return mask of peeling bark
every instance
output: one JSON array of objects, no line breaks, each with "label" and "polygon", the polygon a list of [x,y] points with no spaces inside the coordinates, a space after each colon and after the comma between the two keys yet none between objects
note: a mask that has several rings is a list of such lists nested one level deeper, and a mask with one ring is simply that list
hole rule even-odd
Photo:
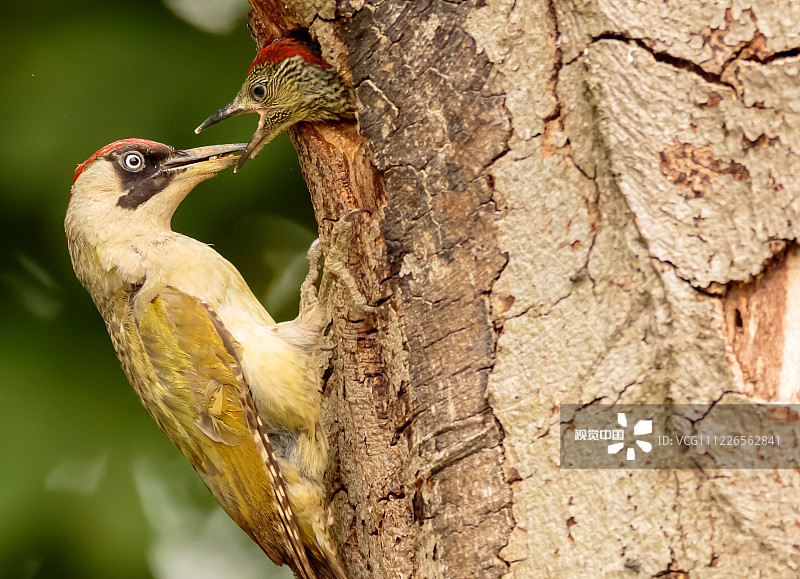
[{"label": "peeling bark", "polygon": [[357,224],[348,265],[376,314],[364,315],[336,287],[331,295],[337,347],[326,375],[325,416],[332,449],[330,474],[335,534],[350,577],[584,577],[642,575],[666,577],[794,576],[800,563],[799,473],[788,471],[564,471],[558,469],[559,404],[745,401],[798,402],[800,397],[800,266],[796,243],[800,222],[800,1],[480,0],[473,2],[374,0],[252,0],[251,26],[260,44],[271,34],[305,25],[357,92],[357,123],[300,124],[291,132],[308,182],[325,247],[332,222],[355,206],[370,210]]}]

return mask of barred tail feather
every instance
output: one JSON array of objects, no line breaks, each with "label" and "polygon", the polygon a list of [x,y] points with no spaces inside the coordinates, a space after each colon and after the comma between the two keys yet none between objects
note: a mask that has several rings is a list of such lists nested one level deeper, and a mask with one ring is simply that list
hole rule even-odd
[{"label": "barred tail feather", "polygon": [[323,559],[307,550],[308,557],[317,579],[347,579],[335,553],[328,549],[324,552]]}]

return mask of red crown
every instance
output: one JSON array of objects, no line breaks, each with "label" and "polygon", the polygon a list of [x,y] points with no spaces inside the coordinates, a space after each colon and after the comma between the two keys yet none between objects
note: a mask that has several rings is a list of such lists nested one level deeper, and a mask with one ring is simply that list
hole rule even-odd
[{"label": "red crown", "polygon": [[265,63],[276,64],[288,58],[298,55],[302,56],[306,63],[321,66],[327,68],[331,66],[326,61],[316,54],[303,42],[293,38],[285,37],[273,40],[259,51],[250,68],[248,74],[257,66]]}]

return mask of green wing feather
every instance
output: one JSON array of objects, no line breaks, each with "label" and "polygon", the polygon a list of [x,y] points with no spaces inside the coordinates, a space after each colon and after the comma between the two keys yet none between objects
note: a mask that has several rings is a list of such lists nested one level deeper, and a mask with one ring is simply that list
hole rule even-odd
[{"label": "green wing feather", "polygon": [[152,366],[156,381],[145,405],[173,443],[185,454],[229,516],[256,541],[274,562],[289,561],[298,578],[314,578],[303,544],[299,537],[297,525],[272,448],[262,426],[240,364],[241,348],[212,309],[200,300],[172,288],[165,288],[140,311],[136,324],[147,357]]}]

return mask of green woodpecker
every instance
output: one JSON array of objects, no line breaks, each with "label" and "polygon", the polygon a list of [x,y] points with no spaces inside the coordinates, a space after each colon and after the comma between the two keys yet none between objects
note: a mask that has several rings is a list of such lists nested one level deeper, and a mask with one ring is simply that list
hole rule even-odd
[{"label": "green woodpecker", "polygon": [[328,445],[320,423],[321,389],[310,356],[318,344],[324,317],[317,305],[306,306],[296,320],[276,324],[253,294],[235,267],[207,245],[171,230],[171,218],[178,205],[196,185],[235,163],[245,144],[212,146],[179,151],[158,142],[128,138],[100,149],[77,168],[64,224],[75,274],[88,291],[103,318],[124,371],[146,410],[178,449],[184,453],[228,515],[278,564],[288,564],[298,578],[345,579],[327,531],[323,479]]},{"label": "green woodpecker", "polygon": [[260,115],[258,127],[239,160],[235,170],[241,168],[248,159],[256,156],[264,146],[283,130],[298,122],[331,120],[352,116],[351,93],[336,72],[315,50],[311,43],[299,37],[289,36],[274,39],[259,51],[249,70],[243,85],[233,101],[205,120],[194,132],[198,133],[209,126],[237,114],[253,112]]}]

